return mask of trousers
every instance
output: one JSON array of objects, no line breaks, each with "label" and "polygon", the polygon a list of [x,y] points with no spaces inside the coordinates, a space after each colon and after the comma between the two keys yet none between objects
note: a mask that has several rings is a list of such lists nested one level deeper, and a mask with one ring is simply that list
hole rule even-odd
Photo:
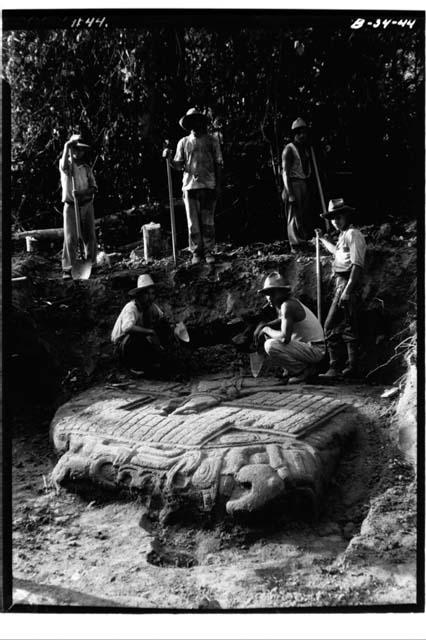
[{"label": "trousers", "polygon": [[[65,271],[71,268],[77,257],[78,245],[77,231],[74,204],[66,203],[65,201],[63,212],[64,238],[62,257],[62,267]],[[96,261],[97,245],[96,238],[94,214],[93,201],[79,205],[81,224],[81,229],[84,247],[85,259],[91,260],[94,265]]]},{"label": "trousers", "polygon": [[214,215],[216,204],[216,193],[214,189],[191,189],[183,192],[183,198],[186,212],[189,238],[189,248],[193,254],[201,256],[205,253],[209,253],[214,249],[215,241],[215,236]]},{"label": "trousers", "polygon": [[351,292],[349,301],[340,304],[340,298],[345,287],[348,281],[348,275],[336,275],[334,296],[324,326],[324,331],[327,345],[329,352],[331,365],[335,365],[340,358],[339,351],[345,345],[349,355],[355,359],[357,350],[359,345],[359,325],[361,305],[361,297],[359,289]]},{"label": "trousers", "polygon": [[318,363],[324,358],[326,351],[325,344],[314,344],[293,340],[286,344],[277,339],[267,339],[264,344],[264,349],[272,364],[279,366],[287,370],[289,374],[295,376],[301,374],[310,365]]},{"label": "trousers", "polygon": [[312,235],[312,226],[310,218],[310,188],[307,180],[299,179],[292,179],[293,194],[295,198],[295,202],[289,202],[286,188],[283,193],[287,223],[287,233],[289,242],[292,247],[296,247],[306,242]]}]

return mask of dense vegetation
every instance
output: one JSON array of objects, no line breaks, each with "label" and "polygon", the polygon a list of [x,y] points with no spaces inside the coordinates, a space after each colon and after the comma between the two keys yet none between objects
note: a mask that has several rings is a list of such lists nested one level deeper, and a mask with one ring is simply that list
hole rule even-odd
[{"label": "dense vegetation", "polygon": [[[418,18],[414,27],[396,25],[385,28],[350,29],[352,19],[344,14],[337,20],[320,19],[310,23],[309,12],[302,26],[278,21],[272,28],[240,26],[165,26],[130,28],[5,31],[4,36],[4,74],[11,87],[12,137],[12,209],[16,224],[25,227],[61,226],[58,162],[65,138],[79,130],[93,146],[93,157],[100,190],[96,208],[98,216],[135,205],[167,201],[167,185],[161,152],[165,138],[175,145],[182,132],[177,121],[194,103],[214,117],[222,116],[227,184],[219,211],[238,225],[256,222],[280,221],[280,156],[292,120],[300,114],[312,124],[312,133],[325,184],[326,197],[343,195],[361,208],[365,221],[379,221],[391,215],[416,217],[422,209],[424,173],[423,109],[424,91],[424,22]],[[179,179],[176,175],[176,195],[179,191]]]}]

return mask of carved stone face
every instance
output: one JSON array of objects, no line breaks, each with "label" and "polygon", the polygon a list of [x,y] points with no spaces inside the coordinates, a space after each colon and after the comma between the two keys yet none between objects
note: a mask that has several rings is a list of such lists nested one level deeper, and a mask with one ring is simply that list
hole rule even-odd
[{"label": "carved stone face", "polygon": [[103,387],[86,392],[59,409],[52,424],[52,435],[55,448],[62,454],[51,476],[57,485],[74,486],[89,482],[111,489],[126,488],[148,498],[154,494],[167,513],[184,508],[206,514],[214,512],[217,517],[247,515],[266,510],[295,490],[308,491],[314,501],[320,496],[337,463],[344,440],[354,427],[354,422],[338,414],[346,407],[338,401],[320,394],[296,393],[286,390],[257,391],[244,397],[236,397],[241,391],[233,381],[216,380],[199,383],[195,391],[188,395],[189,388],[171,383],[140,383],[136,391],[119,391]]}]

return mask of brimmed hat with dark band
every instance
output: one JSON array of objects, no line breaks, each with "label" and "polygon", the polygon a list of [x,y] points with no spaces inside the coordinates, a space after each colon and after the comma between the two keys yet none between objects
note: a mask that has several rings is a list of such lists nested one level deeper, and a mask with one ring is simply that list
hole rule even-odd
[{"label": "brimmed hat with dark band", "polygon": [[187,111],[186,115],[182,117],[179,121],[180,126],[184,129],[188,131],[192,129],[194,121],[198,121],[203,120],[207,123],[207,117],[201,112],[197,108],[192,108]]},{"label": "brimmed hat with dark band", "polygon": [[308,126],[304,120],[301,118],[299,117],[292,123],[291,128],[292,131],[302,128],[308,128]]},{"label": "brimmed hat with dark band", "polygon": [[278,289],[284,290],[287,292],[291,292],[291,287],[285,282],[283,277],[277,272],[273,272],[267,276],[263,284],[263,288],[258,290],[258,294],[268,294],[271,290]]},{"label": "brimmed hat with dark band", "polygon": [[143,274],[138,277],[137,283],[137,287],[130,290],[129,289],[128,295],[133,296],[139,292],[151,287],[155,286],[155,284],[152,279],[150,275],[146,274]]},{"label": "brimmed hat with dark band", "polygon": [[330,199],[328,207],[328,211],[320,215],[324,218],[329,220],[335,218],[341,214],[353,214],[356,210],[355,208],[351,207],[345,203],[343,198],[337,198],[335,199]]}]

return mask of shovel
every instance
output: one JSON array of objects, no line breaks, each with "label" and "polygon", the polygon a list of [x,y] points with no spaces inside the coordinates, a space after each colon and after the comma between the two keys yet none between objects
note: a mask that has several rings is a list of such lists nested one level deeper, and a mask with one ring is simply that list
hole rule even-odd
[{"label": "shovel", "polygon": [[[166,162],[168,185],[169,198],[170,214],[171,225],[172,239],[172,244],[173,258],[175,267],[177,263],[176,250],[176,235],[175,214],[174,210],[173,189],[172,183],[171,168],[169,159],[167,155],[165,157]],[[168,141],[166,141],[166,145],[168,146]]]},{"label": "shovel", "polygon": [[255,378],[257,378],[261,372],[266,357],[263,353],[253,352],[249,354],[250,360],[250,364],[252,376]]},{"label": "shovel", "polygon": [[[86,280],[90,278],[92,266],[92,261],[85,258],[84,246],[81,229],[81,224],[80,211],[77,198],[73,192],[75,216],[76,221],[77,239],[78,246],[77,251],[77,255],[72,264],[71,271],[73,279],[78,280]],[[74,193],[75,188],[74,165],[71,150],[70,152],[71,175],[72,183],[72,189]]]}]

